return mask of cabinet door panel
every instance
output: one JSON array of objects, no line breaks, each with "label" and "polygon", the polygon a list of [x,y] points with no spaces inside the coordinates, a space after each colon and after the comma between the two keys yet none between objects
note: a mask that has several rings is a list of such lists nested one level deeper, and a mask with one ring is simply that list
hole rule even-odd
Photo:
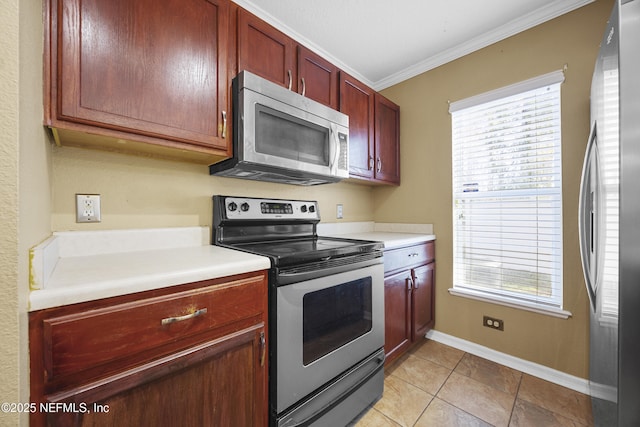
[{"label": "cabinet door panel", "polygon": [[354,176],[371,179],[374,175],[374,91],[370,88],[343,72],[340,72],[340,111],[349,115],[349,173]]},{"label": "cabinet door panel", "polygon": [[411,291],[409,285],[410,277],[410,272],[407,271],[385,278],[385,346],[386,364],[390,363],[411,345],[410,306],[410,299]]},{"label": "cabinet door panel", "polygon": [[114,0],[110,1],[90,0],[60,0],[58,12],[60,43],[57,61],[60,72],[57,83],[58,119],[165,138],[208,146],[226,148],[226,141],[221,137],[223,111],[227,109],[227,39],[229,16],[227,0],[166,0],[160,8],[153,0]]},{"label": "cabinet door panel", "polygon": [[412,298],[412,342],[425,336],[426,332],[433,327],[434,321],[434,283],[435,263],[431,263],[413,270],[414,286]]},{"label": "cabinet door panel", "polygon": [[247,70],[266,79],[291,89],[297,92],[297,80],[295,54],[295,41],[245,10],[239,8],[238,13],[238,71]]},{"label": "cabinet door panel", "polygon": [[328,106],[334,109],[338,109],[338,71],[337,67],[318,55],[303,46],[298,46],[298,92],[309,98]]},{"label": "cabinet door panel", "polygon": [[375,114],[376,118],[375,139],[376,164],[375,169],[375,179],[394,184],[400,184],[400,156],[399,137],[400,116],[399,107],[379,94],[375,95]]},{"label": "cabinet door panel", "polygon": [[80,408],[83,403],[89,411],[82,413],[53,413],[48,416],[48,425],[89,426],[132,426],[153,425],[216,426],[220,425],[247,426],[258,426],[267,424],[264,404],[266,397],[264,383],[266,366],[262,359],[264,352],[261,347],[264,324],[254,327],[199,346],[164,359],[157,360],[102,381],[46,397],[49,403],[75,404]]}]

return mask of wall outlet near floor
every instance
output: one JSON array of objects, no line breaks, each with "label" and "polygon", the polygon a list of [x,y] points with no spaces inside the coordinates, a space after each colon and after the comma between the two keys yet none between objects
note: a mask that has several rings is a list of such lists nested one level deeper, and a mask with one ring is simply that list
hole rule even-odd
[{"label": "wall outlet near floor", "polygon": [[84,194],[76,194],[76,222],[80,223],[91,222],[101,222],[101,214],[100,195],[92,194],[94,195]]},{"label": "wall outlet near floor", "polygon": [[485,316],[483,316],[483,326],[502,331],[504,330],[504,324],[503,320],[497,319],[491,317]]},{"label": "wall outlet near floor", "polygon": [[343,219],[343,205],[341,204],[337,204],[336,207],[336,218],[339,219]]}]

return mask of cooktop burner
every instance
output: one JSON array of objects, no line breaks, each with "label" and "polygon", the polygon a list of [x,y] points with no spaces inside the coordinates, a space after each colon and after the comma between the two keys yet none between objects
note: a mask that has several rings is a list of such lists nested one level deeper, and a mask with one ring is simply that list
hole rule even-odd
[{"label": "cooktop burner", "polygon": [[315,238],[292,241],[282,241],[280,242],[274,241],[242,244],[234,245],[237,249],[270,257],[275,265],[290,264],[300,262],[317,260],[348,255],[365,251],[370,247],[376,247],[380,245],[376,242],[324,237],[319,237]]}]

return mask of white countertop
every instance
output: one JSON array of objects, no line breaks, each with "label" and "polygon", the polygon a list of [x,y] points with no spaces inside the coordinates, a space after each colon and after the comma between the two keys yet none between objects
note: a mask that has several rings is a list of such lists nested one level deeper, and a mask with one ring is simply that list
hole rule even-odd
[{"label": "white countertop", "polygon": [[385,249],[389,249],[399,247],[422,243],[435,240],[436,236],[433,233],[433,228],[431,224],[406,224],[384,223],[363,222],[361,223],[338,223],[320,224],[318,227],[318,234],[325,236],[330,236],[383,242]]},{"label": "white countertop", "polygon": [[[30,250],[30,282],[29,311],[37,310],[121,295],[250,272],[270,269],[269,258],[210,245],[210,232],[208,227],[180,227],[176,228],[59,232]],[[436,239],[430,224],[383,224],[366,222],[362,223],[351,223],[319,224],[318,235],[377,241],[383,242],[386,248],[406,246]]]},{"label": "white countertop", "polygon": [[431,235],[415,233],[378,232],[374,231],[372,232],[366,232],[340,235],[340,237],[355,239],[383,242],[385,249],[389,249],[423,243],[429,241],[435,240],[435,235]]},{"label": "white countertop", "polygon": [[[117,231],[56,233],[53,237],[31,251],[31,273],[30,311],[155,289],[187,283],[268,269],[271,265],[268,258],[228,249],[208,244],[208,228],[193,227],[177,229],[158,229]],[[79,242],[69,242],[80,237]],[[95,242],[89,245],[90,238]],[[140,245],[141,238],[146,241]]]}]

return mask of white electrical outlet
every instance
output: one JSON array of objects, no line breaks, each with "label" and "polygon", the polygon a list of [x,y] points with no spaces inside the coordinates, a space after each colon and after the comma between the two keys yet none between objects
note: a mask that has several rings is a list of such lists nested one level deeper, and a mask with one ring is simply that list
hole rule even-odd
[{"label": "white electrical outlet", "polygon": [[337,204],[336,207],[336,218],[338,219],[342,219],[343,217],[343,205],[341,204]]},{"label": "white electrical outlet", "polygon": [[76,222],[80,223],[87,222],[101,222],[100,195],[76,194]]}]

